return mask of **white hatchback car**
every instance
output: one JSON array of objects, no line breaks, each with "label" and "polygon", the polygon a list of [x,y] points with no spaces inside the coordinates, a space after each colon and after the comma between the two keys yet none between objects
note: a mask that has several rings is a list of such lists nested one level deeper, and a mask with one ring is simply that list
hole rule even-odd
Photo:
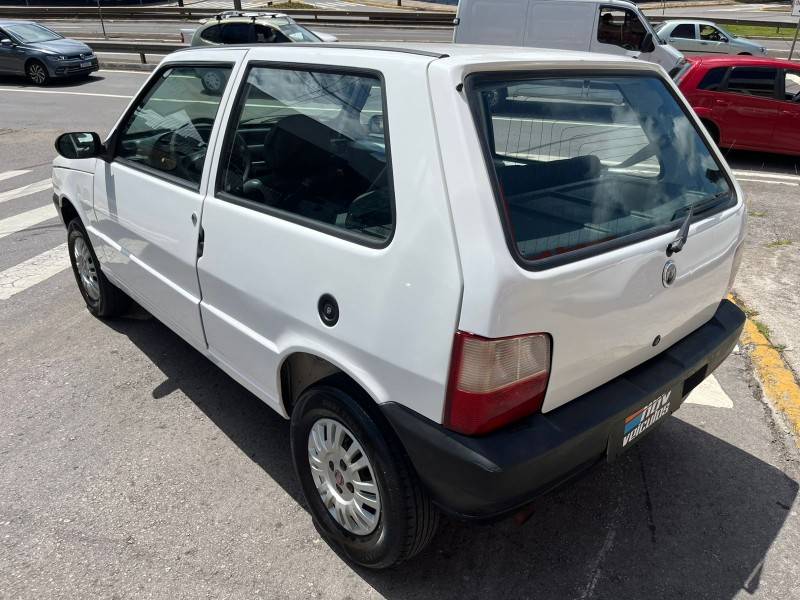
[{"label": "white hatchback car", "polygon": [[[361,565],[384,568],[418,553],[434,534],[439,511],[476,520],[515,512],[548,490],[625,451],[682,404],[686,395],[725,359],[738,339],[745,316],[726,298],[738,267],[745,229],[744,199],[721,155],[670,79],[655,65],[620,57],[532,49],[450,45],[318,46],[230,47],[181,51],[165,58],[104,141],[90,132],[64,134],[57,140],[53,176],[56,206],[68,230],[68,247],[79,289],[91,313],[105,318],[124,312],[129,295],[291,423],[291,454],[312,515],[325,537]],[[223,94],[206,93],[201,82],[206,69],[227,71]]]}]

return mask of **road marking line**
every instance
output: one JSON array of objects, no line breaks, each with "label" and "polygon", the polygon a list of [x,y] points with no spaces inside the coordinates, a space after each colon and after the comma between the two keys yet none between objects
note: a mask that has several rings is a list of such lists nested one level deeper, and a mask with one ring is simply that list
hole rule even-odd
[{"label": "road marking line", "polygon": [[733,403],[731,399],[724,391],[715,377],[711,375],[700,383],[689,395],[685,401],[685,403],[709,406],[719,408],[733,408]]},{"label": "road marking line", "polygon": [[11,171],[0,173],[0,181],[23,175],[30,172],[30,170],[14,170],[16,171]]},{"label": "road marking line", "polygon": [[57,90],[40,90],[28,89],[14,88],[0,87],[0,91],[39,94],[56,94],[67,95],[86,96],[97,97],[118,98],[129,99],[133,96],[112,94],[106,94],[83,92],[76,92]]},{"label": "road marking line", "polygon": [[70,262],[66,243],[65,243],[0,272],[0,300],[5,300],[55,275],[70,266]]},{"label": "road marking line", "polygon": [[58,217],[55,208],[51,205],[47,205],[42,207],[18,214],[12,217],[0,220],[0,238],[19,232],[51,219]]},{"label": "road marking line", "polygon": [[797,187],[800,186],[800,183],[789,182],[783,181],[774,181],[766,179],[760,179],[740,177],[736,177],[736,181],[740,181],[755,182],[776,185],[781,185],[793,187]]},{"label": "road marking line", "polygon": [[789,175],[758,171],[738,170],[734,169],[733,171],[736,176],[740,175],[744,176],[765,178],[779,180],[787,180],[800,182],[800,176],[796,175]]},{"label": "road marking line", "polygon": [[52,188],[52,182],[50,178],[30,184],[4,192],[0,192],[0,203],[20,198]]},{"label": "road marking line", "polygon": [[784,361],[780,353],[758,329],[751,319],[747,319],[741,338],[742,343],[747,347],[757,375],[765,395],[772,405],[785,415],[795,433],[795,444],[800,448],[800,387],[793,374]]}]

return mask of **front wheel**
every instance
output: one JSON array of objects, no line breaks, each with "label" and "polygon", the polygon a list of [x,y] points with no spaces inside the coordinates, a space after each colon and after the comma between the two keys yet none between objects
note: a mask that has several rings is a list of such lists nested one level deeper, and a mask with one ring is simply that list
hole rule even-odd
[{"label": "front wheel", "polygon": [[44,64],[37,60],[31,60],[26,67],[26,74],[29,80],[36,85],[42,86],[46,85],[50,78],[47,69]]},{"label": "front wheel", "polygon": [[68,248],[71,265],[79,289],[89,311],[94,315],[100,317],[109,317],[121,315],[127,310],[130,300],[128,296],[109,281],[102,272],[97,258],[88,236],[79,219],[75,218],[68,224]]},{"label": "front wheel", "polygon": [[404,561],[421,551],[433,537],[438,523],[438,512],[431,502],[408,461],[404,451],[389,428],[368,413],[345,387],[323,384],[312,387],[302,394],[292,415],[291,442],[294,464],[313,518],[322,534],[329,543],[340,548],[351,560],[363,566],[376,569],[386,568]]}]

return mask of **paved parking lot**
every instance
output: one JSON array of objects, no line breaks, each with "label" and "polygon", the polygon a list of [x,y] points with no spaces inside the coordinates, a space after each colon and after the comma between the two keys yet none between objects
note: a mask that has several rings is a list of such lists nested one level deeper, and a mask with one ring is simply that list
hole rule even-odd
[{"label": "paved parking lot", "polygon": [[[431,547],[413,561],[386,573],[373,573],[349,566],[320,539],[305,508],[290,464],[287,424],[162,325],[140,310],[116,321],[97,321],[85,310],[62,251],[65,233],[53,211],[47,182],[54,138],[61,131],[91,129],[106,133],[142,80],[140,73],[101,72],[88,82],[34,90],[13,79],[0,79],[0,455],[0,598],[442,598],[800,598],[800,499],[800,453],[782,421],[764,400],[745,353],[734,353],[675,416],[618,462],[599,468],[573,486],[537,502],[529,521],[474,525],[445,521]],[[729,157],[750,200],[751,232],[737,293],[755,310],[789,357],[798,347],[797,324],[800,173],[795,160],[734,152]]]}]

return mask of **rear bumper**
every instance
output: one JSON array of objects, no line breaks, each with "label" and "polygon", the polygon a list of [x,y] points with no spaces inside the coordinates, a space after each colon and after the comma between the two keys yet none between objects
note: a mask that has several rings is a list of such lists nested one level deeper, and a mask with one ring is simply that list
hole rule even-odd
[{"label": "rear bumper", "polygon": [[621,443],[625,418],[669,391],[669,413],[677,410],[689,392],[719,365],[731,352],[738,340],[745,321],[744,313],[731,302],[724,300],[711,320],[656,357],[561,407],[546,414],[536,414],[499,431],[482,437],[467,437],[451,431],[396,403],[382,404],[382,410],[401,440],[419,476],[437,504],[447,512],[465,518],[492,518],[512,512],[603,460],[614,458]]}]

